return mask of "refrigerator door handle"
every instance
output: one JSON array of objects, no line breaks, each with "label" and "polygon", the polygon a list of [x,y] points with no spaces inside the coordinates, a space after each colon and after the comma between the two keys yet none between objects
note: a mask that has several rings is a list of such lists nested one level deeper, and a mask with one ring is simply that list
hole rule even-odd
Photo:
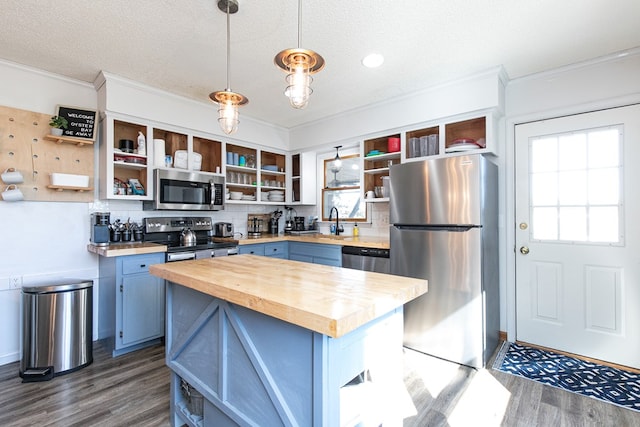
[{"label": "refrigerator door handle", "polygon": [[393,224],[394,227],[400,230],[430,231],[458,232],[466,232],[472,229],[477,228],[482,228],[482,225],[461,224],[457,225],[424,225],[402,224]]}]

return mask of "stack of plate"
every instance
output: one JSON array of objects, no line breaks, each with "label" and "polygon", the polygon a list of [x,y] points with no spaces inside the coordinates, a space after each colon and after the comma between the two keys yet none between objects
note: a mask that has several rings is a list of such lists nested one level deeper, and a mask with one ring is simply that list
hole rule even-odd
[{"label": "stack of plate", "polygon": [[283,202],[285,197],[284,195],[284,191],[278,190],[272,190],[274,191],[269,191],[269,201],[276,202]]},{"label": "stack of plate", "polygon": [[242,200],[247,201],[254,201],[256,200],[256,196],[254,195],[243,195],[242,198]]}]

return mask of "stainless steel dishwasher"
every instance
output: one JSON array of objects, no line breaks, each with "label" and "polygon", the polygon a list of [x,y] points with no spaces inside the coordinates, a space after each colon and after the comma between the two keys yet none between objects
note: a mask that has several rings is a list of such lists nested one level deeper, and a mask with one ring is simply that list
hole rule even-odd
[{"label": "stainless steel dishwasher", "polygon": [[374,272],[385,273],[390,273],[390,250],[388,249],[369,248],[348,246],[342,246],[342,267]]}]

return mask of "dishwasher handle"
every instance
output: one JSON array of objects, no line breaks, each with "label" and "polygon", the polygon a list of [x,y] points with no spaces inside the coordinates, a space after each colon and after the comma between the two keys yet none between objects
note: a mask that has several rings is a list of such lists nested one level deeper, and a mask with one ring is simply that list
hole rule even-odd
[{"label": "dishwasher handle", "polygon": [[350,246],[342,246],[342,255],[352,255],[369,257],[386,258],[390,257],[390,249],[370,248]]}]

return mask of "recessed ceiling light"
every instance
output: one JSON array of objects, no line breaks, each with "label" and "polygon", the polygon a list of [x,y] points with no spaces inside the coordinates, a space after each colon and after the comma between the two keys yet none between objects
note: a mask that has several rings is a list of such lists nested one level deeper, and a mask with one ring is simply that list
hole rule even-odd
[{"label": "recessed ceiling light", "polygon": [[375,68],[380,66],[384,62],[384,58],[381,54],[375,53],[373,53],[366,56],[362,59],[362,64],[366,67],[371,68]]}]

